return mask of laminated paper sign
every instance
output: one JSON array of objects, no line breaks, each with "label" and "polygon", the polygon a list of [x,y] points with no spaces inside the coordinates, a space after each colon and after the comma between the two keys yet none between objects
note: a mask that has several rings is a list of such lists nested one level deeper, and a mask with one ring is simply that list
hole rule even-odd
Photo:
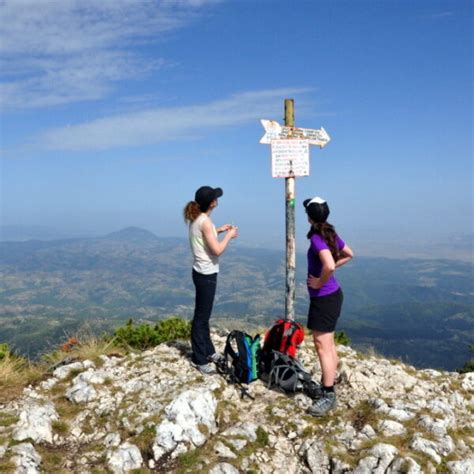
[{"label": "laminated paper sign", "polygon": [[277,178],[296,177],[309,175],[309,141],[300,139],[284,139],[280,140],[271,140],[272,177]]}]

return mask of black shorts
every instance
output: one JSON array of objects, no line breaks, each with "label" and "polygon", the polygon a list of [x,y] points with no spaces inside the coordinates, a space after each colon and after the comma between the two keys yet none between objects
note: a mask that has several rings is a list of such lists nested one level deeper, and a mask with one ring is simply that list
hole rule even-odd
[{"label": "black shorts", "polygon": [[311,300],[308,315],[307,328],[320,332],[334,332],[335,330],[337,321],[340,315],[343,301],[343,293],[340,287],[338,290],[331,294],[319,297],[312,297]]}]

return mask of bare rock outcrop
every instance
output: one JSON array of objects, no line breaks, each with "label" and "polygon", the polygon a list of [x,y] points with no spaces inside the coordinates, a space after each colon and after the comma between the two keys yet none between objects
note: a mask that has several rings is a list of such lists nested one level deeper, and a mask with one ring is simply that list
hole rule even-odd
[{"label": "bare rock outcrop", "polygon": [[[324,418],[313,418],[305,412],[312,402],[305,394],[290,395],[269,389],[259,380],[248,386],[248,392],[254,399],[243,395],[238,385],[230,385],[219,375],[205,377],[192,367],[187,355],[190,349],[188,342],[177,342],[158,346],[151,350],[122,357],[103,357],[94,361],[78,361],[56,368],[51,377],[34,387],[29,387],[19,399],[0,406],[0,471],[21,473],[60,472],[101,472],[124,473],[138,469],[142,472],[198,472],[230,474],[256,472],[277,474],[342,473],[451,473],[474,474],[473,375],[416,369],[398,362],[361,354],[349,347],[339,346],[341,362],[337,387],[338,407]],[[320,369],[314,349],[308,344],[300,350],[300,358],[316,380],[320,379]],[[214,345],[222,350],[226,338],[213,333]]]}]

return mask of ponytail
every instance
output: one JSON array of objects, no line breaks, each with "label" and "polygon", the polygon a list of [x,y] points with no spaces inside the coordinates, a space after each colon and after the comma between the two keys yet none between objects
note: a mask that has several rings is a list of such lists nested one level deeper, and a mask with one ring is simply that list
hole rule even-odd
[{"label": "ponytail", "polygon": [[194,201],[189,201],[183,210],[183,214],[185,223],[191,222],[195,220],[202,212],[200,207],[198,203]]},{"label": "ponytail", "polygon": [[337,235],[334,226],[326,222],[322,223],[314,223],[311,227],[306,237],[310,240],[313,235],[318,235],[325,241],[329,248],[333,257],[335,262],[339,259],[340,255],[340,251],[337,245],[336,239]]}]

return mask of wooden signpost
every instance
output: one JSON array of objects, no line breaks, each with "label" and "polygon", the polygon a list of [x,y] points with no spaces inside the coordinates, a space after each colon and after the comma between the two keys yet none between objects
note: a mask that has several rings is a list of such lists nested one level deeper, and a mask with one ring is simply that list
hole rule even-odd
[{"label": "wooden signpost", "polygon": [[296,258],[295,235],[295,177],[304,176],[309,176],[309,144],[316,145],[322,148],[331,140],[324,128],[314,129],[295,128],[294,123],[294,99],[285,99],[285,125],[281,126],[278,122],[269,120],[260,120],[266,132],[259,143],[271,145],[272,169],[272,177],[285,178],[286,226],[286,282],[285,305],[285,318],[295,320],[294,304],[295,300],[295,262]]}]

